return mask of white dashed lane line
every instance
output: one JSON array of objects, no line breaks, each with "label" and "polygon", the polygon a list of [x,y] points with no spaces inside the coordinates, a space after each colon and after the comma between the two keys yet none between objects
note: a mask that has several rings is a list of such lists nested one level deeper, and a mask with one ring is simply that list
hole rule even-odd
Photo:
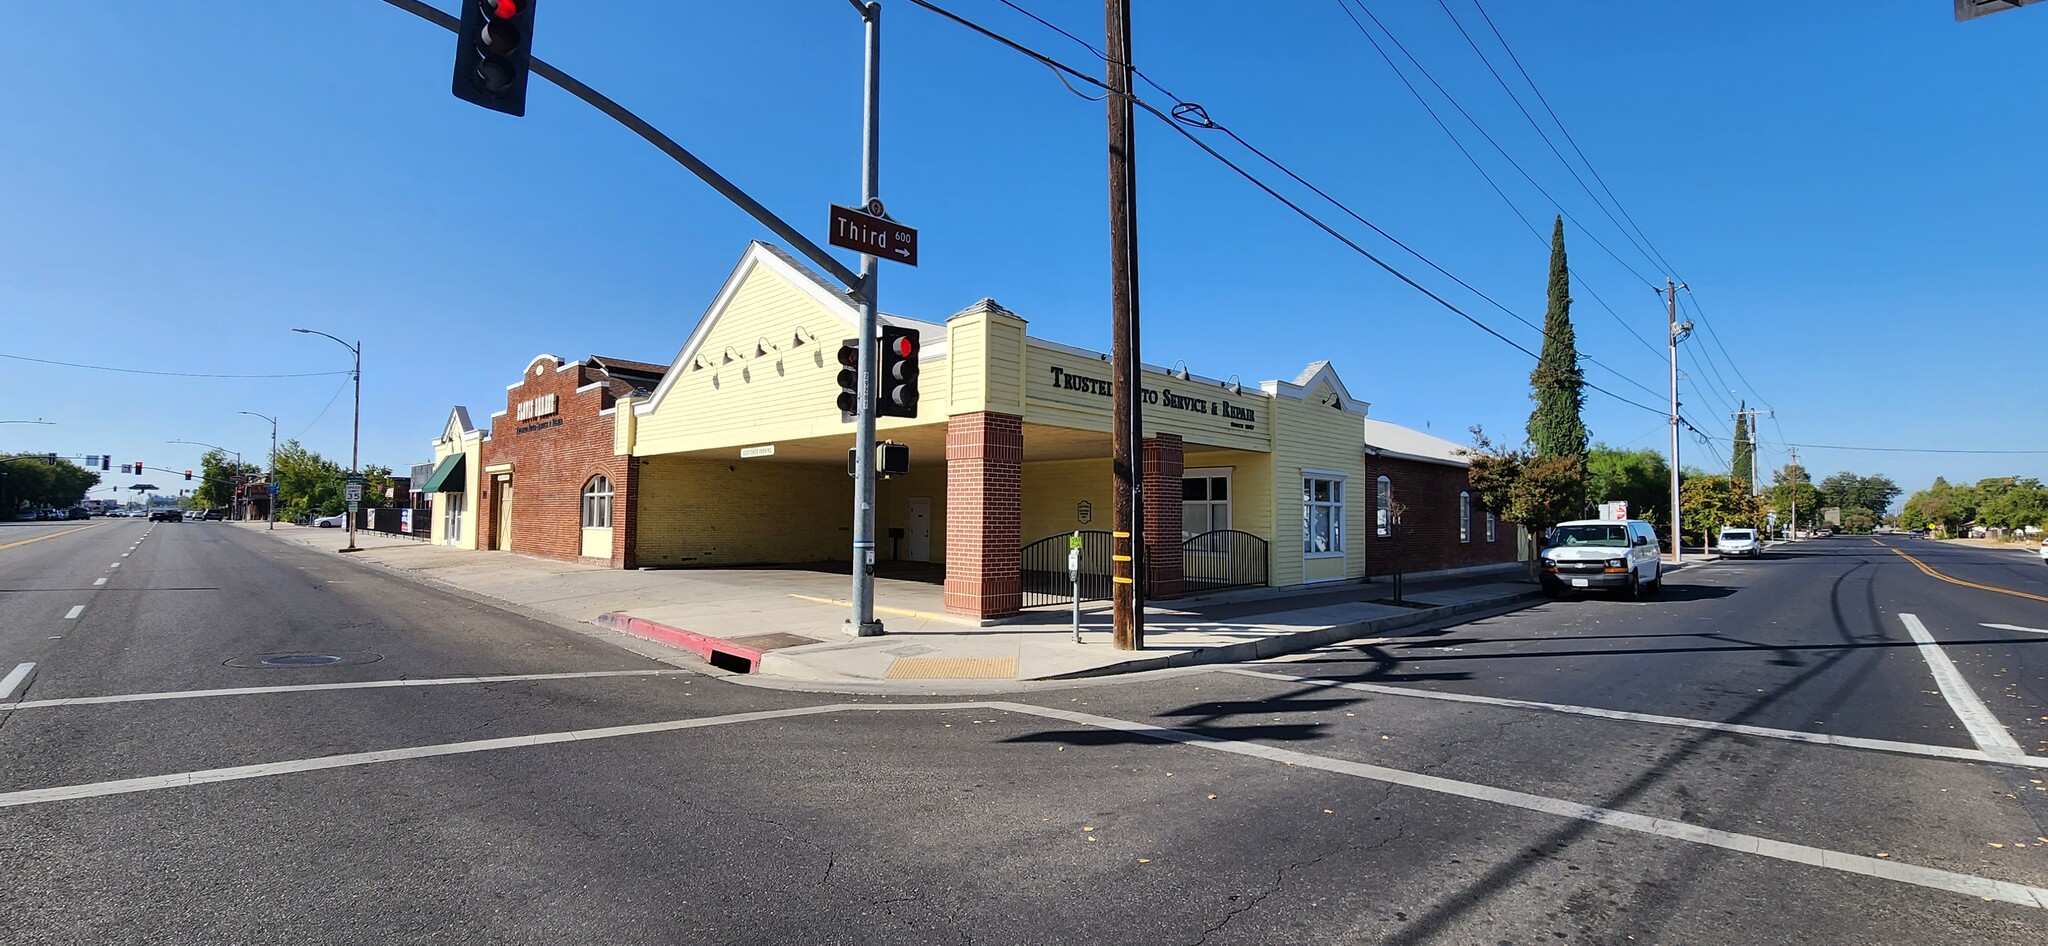
[{"label": "white dashed lane line", "polygon": [[93,584],[96,586],[101,586],[105,585],[108,579],[104,576],[95,580]]},{"label": "white dashed lane line", "polygon": [[1908,612],[1898,616],[1915,642],[1943,696],[1978,746],[1986,754],[2003,761],[2026,758],[2024,750],[1985,705],[1917,616]]},{"label": "white dashed lane line", "polygon": [[0,678],[0,701],[11,697],[16,688],[30,675],[36,665],[29,662],[25,662],[18,665],[3,678]]},{"label": "white dashed lane line", "polygon": [[80,616],[85,608],[85,605],[81,604],[73,606],[65,616],[64,620],[74,620]]}]

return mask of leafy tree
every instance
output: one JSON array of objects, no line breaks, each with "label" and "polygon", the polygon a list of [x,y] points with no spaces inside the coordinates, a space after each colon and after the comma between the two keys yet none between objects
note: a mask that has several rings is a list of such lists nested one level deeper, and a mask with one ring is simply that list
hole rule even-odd
[{"label": "leafy tree", "polygon": [[291,521],[310,515],[317,516],[331,515],[345,510],[344,491],[347,470],[292,439],[279,445],[275,462],[276,482],[279,487],[277,506],[279,518]]},{"label": "leafy tree", "polygon": [[[2017,529],[2048,524],[2048,492],[2037,479],[2008,477],[1995,481],[1981,481],[1977,489],[1980,496],[1985,496],[1977,510],[1976,521],[1983,526],[2007,529]],[[1986,484],[1996,482],[1995,491],[1986,489]]]},{"label": "leafy tree", "polygon": [[1819,520],[1821,504],[1819,492],[1812,482],[1810,475],[1803,466],[1789,463],[1773,473],[1773,484],[1763,493],[1764,509],[1777,512],[1779,522],[1787,528],[1796,528],[1795,511],[1799,521],[1812,522]]},{"label": "leafy tree", "polygon": [[10,514],[24,506],[66,508],[79,504],[87,491],[100,482],[99,472],[86,470],[67,459],[60,458],[52,462],[46,455],[28,454],[0,454],[0,509]]},{"label": "leafy tree", "polygon": [[199,486],[193,491],[191,508],[230,507],[234,498],[234,489],[239,477],[251,476],[262,472],[254,463],[234,461],[225,451],[215,448],[207,451],[200,457]]},{"label": "leafy tree", "polygon": [[1537,403],[1526,426],[1536,457],[1585,457],[1589,437],[1582,418],[1584,380],[1575,351],[1575,337],[1569,314],[1571,298],[1561,215],[1554,224],[1548,290],[1548,305],[1544,325],[1545,339],[1538,362],[1531,375],[1532,399]]},{"label": "leafy tree", "polygon": [[1630,516],[1653,523],[1668,522],[1670,469],[1663,454],[1653,449],[1625,450],[1596,443],[1586,456],[1587,505],[1610,501],[1627,501]]},{"label": "leafy tree", "polygon": [[1906,501],[1899,518],[1901,527],[1913,531],[1921,531],[1933,526],[1939,526],[1945,534],[1954,535],[1960,533],[1964,524],[1976,519],[1977,491],[1970,487],[1956,487],[1941,477],[1937,477],[1928,489],[1917,492]]},{"label": "leafy tree", "polygon": [[1882,516],[1902,491],[1891,479],[1881,475],[1861,476],[1844,470],[1821,481],[1818,487],[1822,506],[1840,507],[1845,518],[1844,527],[1847,528],[1846,518],[1852,509],[1861,509],[1868,513],[1873,523]]},{"label": "leafy tree", "polygon": [[1520,450],[1504,450],[1493,444],[1479,427],[1473,427],[1474,447],[1466,453],[1471,463],[1469,480],[1474,492],[1503,519],[1521,525],[1530,545],[1527,557],[1532,582],[1535,578],[1541,534],[1557,523],[1582,515],[1586,484],[1585,460],[1578,456],[1543,456]]},{"label": "leafy tree", "polygon": [[1703,537],[1703,545],[1710,544],[1713,536],[1724,526],[1759,528],[1764,517],[1761,503],[1730,477],[1719,475],[1702,475],[1686,479],[1681,488],[1681,502],[1685,526],[1699,531]]},{"label": "leafy tree", "polygon": [[1754,491],[1752,475],[1755,448],[1754,439],[1744,401],[1737,415],[1732,450],[1730,478],[1744,490]]}]

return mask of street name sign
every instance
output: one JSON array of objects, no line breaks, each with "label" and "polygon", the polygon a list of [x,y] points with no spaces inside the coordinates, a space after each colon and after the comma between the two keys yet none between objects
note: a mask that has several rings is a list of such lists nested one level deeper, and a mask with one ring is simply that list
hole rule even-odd
[{"label": "street name sign", "polygon": [[906,264],[915,267],[917,263],[918,233],[916,229],[897,223],[882,216],[880,204],[876,200],[866,211],[835,204],[831,205],[828,241],[831,245]]}]

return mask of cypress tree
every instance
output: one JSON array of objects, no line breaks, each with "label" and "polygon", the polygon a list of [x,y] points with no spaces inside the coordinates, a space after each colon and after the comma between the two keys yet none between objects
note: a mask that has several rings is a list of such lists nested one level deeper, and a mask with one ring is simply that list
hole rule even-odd
[{"label": "cypress tree", "polygon": [[1569,310],[1571,301],[1561,214],[1554,224],[1548,291],[1548,307],[1544,324],[1545,339],[1537,366],[1531,373],[1532,398],[1537,404],[1527,424],[1528,437],[1538,457],[1585,457],[1589,437],[1581,416],[1583,401],[1583,373],[1578,364]]},{"label": "cypress tree", "polygon": [[1750,427],[1745,400],[1737,414],[1733,442],[1730,479],[1746,494],[1752,491],[1752,467],[1754,452],[1754,434]]}]

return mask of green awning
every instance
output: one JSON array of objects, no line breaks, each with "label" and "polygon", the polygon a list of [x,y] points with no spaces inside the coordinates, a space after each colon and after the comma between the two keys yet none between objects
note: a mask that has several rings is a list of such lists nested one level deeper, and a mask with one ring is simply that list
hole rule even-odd
[{"label": "green awning", "polygon": [[464,492],[467,478],[463,475],[465,454],[458,453],[442,460],[419,492]]}]

